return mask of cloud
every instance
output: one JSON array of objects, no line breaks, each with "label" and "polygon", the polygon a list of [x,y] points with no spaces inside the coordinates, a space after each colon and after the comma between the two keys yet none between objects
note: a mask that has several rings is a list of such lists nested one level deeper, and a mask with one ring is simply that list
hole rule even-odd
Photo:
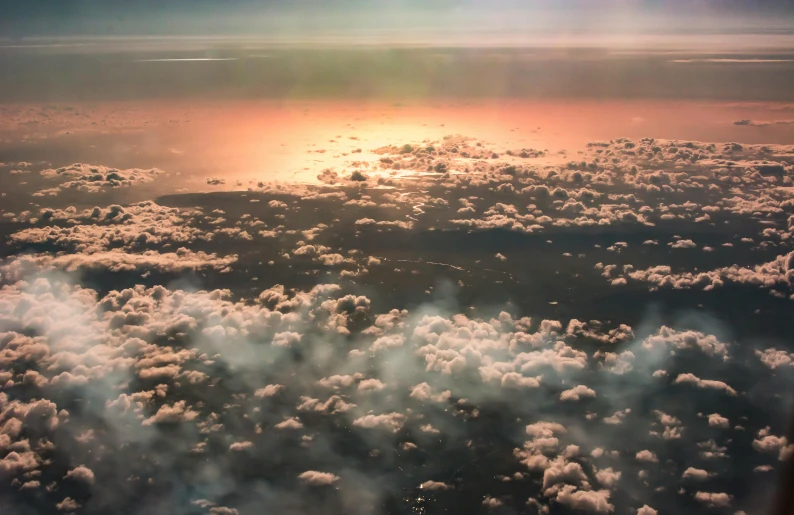
[{"label": "cloud", "polygon": [[692,240],[686,239],[681,239],[674,242],[668,244],[671,248],[676,249],[685,249],[694,248],[697,246]]},{"label": "cloud", "polygon": [[779,350],[775,348],[770,348],[763,351],[756,350],[755,353],[758,356],[762,363],[771,369],[774,370],[780,367],[794,366],[794,353],[788,353],[783,350]]},{"label": "cloud", "polygon": [[193,420],[198,416],[198,412],[194,411],[186,405],[186,401],[178,401],[171,405],[164,405],[160,407],[154,415],[144,420],[141,424],[146,425],[166,423],[179,423]]},{"label": "cloud", "polygon": [[648,450],[643,450],[638,452],[637,451],[635,458],[637,461],[651,463],[658,463],[658,457],[652,452]]},{"label": "cloud", "polygon": [[82,507],[78,502],[69,497],[66,497],[60,502],[56,504],[56,509],[59,511],[69,512],[74,511]]},{"label": "cloud", "polygon": [[84,466],[78,466],[73,469],[68,471],[64,477],[65,478],[74,480],[85,484],[90,485],[94,483],[95,479],[94,473],[88,468]]},{"label": "cloud", "polygon": [[273,384],[272,385],[268,385],[261,389],[257,389],[253,394],[257,397],[272,397],[276,395],[280,392],[284,390],[284,385]]},{"label": "cloud", "polygon": [[594,390],[583,385],[577,385],[577,386],[568,390],[563,391],[560,395],[560,401],[578,401],[584,398],[593,398],[596,396],[596,392]]},{"label": "cloud", "polygon": [[710,476],[709,472],[705,470],[699,469],[692,467],[688,467],[682,475],[682,479],[686,479],[698,481],[703,481],[709,478]]},{"label": "cloud", "polygon": [[579,490],[574,486],[570,485],[564,485],[554,498],[556,502],[573,509],[597,513],[610,513],[614,510],[614,506],[609,503],[610,492],[607,490],[591,491]]},{"label": "cloud", "polygon": [[406,418],[403,414],[397,413],[387,413],[389,414],[373,415],[368,415],[358,418],[353,421],[353,425],[356,426],[366,428],[384,428],[395,432],[402,428]]},{"label": "cloud", "polygon": [[699,502],[713,508],[728,508],[731,504],[731,496],[725,493],[703,492],[699,491],[694,494],[694,499]]},{"label": "cloud", "polygon": [[445,483],[429,480],[419,485],[419,488],[425,490],[432,491],[449,490],[453,487]]},{"label": "cloud", "polygon": [[794,444],[790,445],[786,437],[780,437],[770,434],[770,428],[766,427],[758,432],[757,437],[752,443],[753,448],[759,452],[771,454],[778,454],[779,460],[784,461],[794,455]]},{"label": "cloud", "polygon": [[298,479],[306,484],[317,486],[324,486],[331,485],[337,482],[340,478],[332,473],[309,470],[302,473],[298,476]]},{"label": "cloud", "polygon": [[616,486],[621,477],[622,473],[618,471],[615,471],[611,468],[607,468],[599,470],[594,474],[596,478],[600,484],[608,488],[612,488]]},{"label": "cloud", "polygon": [[701,379],[690,373],[681,374],[675,379],[674,384],[691,384],[696,386],[699,388],[721,390],[732,396],[736,396],[737,394],[735,390],[725,383],[721,381]]},{"label": "cloud", "polygon": [[237,509],[219,506],[215,506],[210,508],[208,512],[211,515],[239,515],[239,511]]},{"label": "cloud", "polygon": [[738,126],[761,127],[765,127],[779,125],[790,125],[794,124],[794,120],[785,120],[767,121],[763,121],[746,119],[734,121],[734,125]]},{"label": "cloud", "polygon": [[358,387],[358,392],[367,392],[378,391],[382,390],[386,388],[386,384],[381,381],[377,379],[371,378],[373,379],[366,379],[359,382]]},{"label": "cloud", "polygon": [[411,388],[410,397],[421,401],[425,401],[427,400],[440,403],[448,401],[451,396],[451,392],[449,390],[433,395],[431,386],[428,383],[424,382]]},{"label": "cloud", "polygon": [[[636,287],[713,289],[730,285],[741,295],[773,292],[782,303],[791,289],[791,237],[788,147],[624,138],[593,145],[562,167],[525,161],[543,152],[530,149],[512,152],[455,138],[388,149],[367,173],[367,188],[338,179],[339,187],[251,185],[251,192],[167,197],[161,202],[205,207],[184,209],[150,203],[94,208],[47,208],[2,214],[10,235],[0,294],[0,389],[9,396],[0,402],[0,442],[7,485],[63,483],[48,508],[68,494],[88,510],[109,491],[122,504],[130,490],[147,502],[161,480],[183,489],[179,463],[193,463],[191,490],[206,500],[198,508],[222,513],[231,498],[242,513],[251,505],[298,512],[318,494],[330,511],[376,506],[395,491],[407,500],[441,479],[451,488],[436,498],[452,495],[482,467],[491,470],[476,501],[515,507],[516,501],[502,483],[514,482],[538,511],[550,508],[651,513],[652,491],[670,486],[648,466],[637,494],[637,456],[647,454],[694,482],[696,466],[753,481],[758,459],[777,460],[791,445],[772,434],[723,442],[723,428],[739,414],[724,402],[742,400],[732,386],[784,381],[791,350],[782,344],[745,359],[746,338],[723,339],[729,332],[696,314],[643,319],[637,309],[658,297],[649,291],[635,302]],[[769,413],[782,403],[758,389],[758,401],[741,409],[758,427],[775,423]],[[311,492],[296,485],[306,469],[337,471],[346,481],[332,480],[334,488]],[[97,479],[87,498],[64,476],[80,462],[90,466]],[[665,245],[638,245],[643,239],[717,249],[711,253],[695,252],[688,265]],[[249,469],[269,476],[274,462],[287,480],[255,488],[244,487]],[[157,272],[193,272],[197,282],[155,286]],[[611,314],[615,301],[590,302],[612,284],[621,284],[621,314]],[[91,287],[64,283],[56,269],[88,272]],[[688,501],[664,495],[659,511],[681,512]],[[426,172],[405,185],[380,174]],[[526,428],[526,441],[518,441],[503,420]],[[460,293],[446,294],[438,278],[460,285]],[[423,256],[405,263],[399,254],[409,247]],[[406,487],[396,479],[411,469],[415,481]],[[443,449],[446,458],[438,463],[422,458]],[[506,284],[525,293],[510,301]],[[595,264],[609,255],[615,264]],[[497,263],[496,252],[510,257]]]},{"label": "cloud", "polygon": [[711,427],[716,427],[724,429],[728,429],[730,426],[730,421],[726,418],[716,413],[708,415],[708,425]]},{"label": "cloud", "polygon": [[303,425],[297,417],[293,417],[285,420],[273,426],[277,429],[299,429],[303,428]]},{"label": "cloud", "polygon": [[67,179],[57,187],[35,193],[34,196],[52,195],[66,189],[73,189],[85,193],[96,193],[111,188],[129,187],[135,185],[153,181],[157,176],[165,173],[158,169],[124,169],[110,168],[105,166],[77,163],[72,165],[55,169],[46,169],[39,172],[44,178],[55,180]]},{"label": "cloud", "polygon": [[49,255],[30,255],[18,258],[0,266],[0,273],[10,278],[20,278],[44,271],[56,269],[72,272],[84,269],[106,269],[112,272],[127,272],[151,269],[167,272],[174,272],[207,268],[219,270],[224,270],[237,261],[237,255],[220,257],[215,254],[191,251],[181,247],[177,252],[163,253],[148,251],[138,254],[127,253],[122,251],[99,252],[90,254],[66,254],[53,257]]}]

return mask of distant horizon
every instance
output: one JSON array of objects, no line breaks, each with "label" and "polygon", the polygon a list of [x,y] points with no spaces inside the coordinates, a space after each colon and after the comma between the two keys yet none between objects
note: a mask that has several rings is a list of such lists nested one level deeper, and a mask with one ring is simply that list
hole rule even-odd
[{"label": "distant horizon", "polygon": [[483,30],[499,32],[524,31],[536,34],[590,33],[595,34],[733,34],[791,32],[794,25],[794,7],[787,2],[770,0],[749,2],[704,0],[686,1],[608,0],[604,1],[568,0],[545,2],[538,0],[440,0],[432,2],[409,0],[382,1],[330,0],[324,2],[231,0],[224,2],[169,0],[159,2],[76,0],[65,2],[49,0],[31,0],[24,2],[6,2],[0,10],[0,37],[121,35],[176,35],[303,34],[307,33],[410,30],[478,32]]},{"label": "distant horizon", "polygon": [[590,32],[568,33],[526,33],[516,30],[497,33],[489,31],[431,30],[400,30],[359,29],[343,31],[321,31],[301,33],[258,34],[157,34],[119,35],[100,34],[0,37],[0,50],[53,47],[65,49],[82,47],[101,53],[147,50],[166,51],[191,51],[225,48],[231,50],[253,50],[270,47],[311,47],[319,45],[330,48],[359,47],[405,48],[562,49],[614,50],[629,53],[668,52],[714,54],[738,54],[758,52],[773,53],[789,53],[794,46],[794,33],[748,33],[727,35],[720,33],[611,33]]}]

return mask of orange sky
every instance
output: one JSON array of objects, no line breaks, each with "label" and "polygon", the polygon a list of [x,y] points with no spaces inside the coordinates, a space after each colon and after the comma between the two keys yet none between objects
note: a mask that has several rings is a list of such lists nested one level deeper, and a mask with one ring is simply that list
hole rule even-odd
[{"label": "orange sky", "polygon": [[[590,141],[624,137],[636,138],[647,137],[754,143],[788,143],[794,140],[794,125],[788,123],[763,127],[733,125],[736,120],[787,121],[794,118],[794,109],[784,104],[731,104],[659,101],[456,101],[398,104],[335,101],[278,103],[249,101],[200,102],[71,104],[71,110],[51,113],[44,123],[30,125],[27,118],[37,118],[38,106],[28,115],[29,106],[9,106],[23,113],[7,117],[0,130],[7,135],[26,133],[29,140],[77,146],[84,162],[100,162],[117,166],[129,166],[122,161],[130,157],[179,173],[179,181],[194,190],[208,177],[224,177],[233,188],[236,182],[283,180],[314,181],[318,172],[327,167],[343,170],[351,160],[378,160],[369,150],[388,144],[416,143],[454,133],[472,137],[504,150],[525,148],[546,149],[561,163],[572,157]],[[113,140],[113,145],[99,148],[91,139],[99,131]],[[554,156],[563,149],[568,156]],[[100,158],[91,154],[100,151],[104,152]],[[362,148],[360,155],[351,151]]]}]

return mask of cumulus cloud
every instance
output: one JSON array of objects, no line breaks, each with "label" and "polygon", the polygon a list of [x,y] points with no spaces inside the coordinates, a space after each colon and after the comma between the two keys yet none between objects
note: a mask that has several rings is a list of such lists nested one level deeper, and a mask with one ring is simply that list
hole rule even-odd
[{"label": "cumulus cloud", "polygon": [[779,350],[775,348],[770,348],[763,351],[754,351],[764,365],[773,370],[782,367],[794,366],[794,353],[788,353],[783,350]]},{"label": "cumulus cloud", "polygon": [[573,509],[597,513],[610,513],[614,510],[614,506],[609,503],[610,493],[608,490],[589,491],[583,490],[578,490],[574,485],[564,485],[556,495],[555,501],[563,505]]},{"label": "cumulus cloud", "polygon": [[726,429],[730,427],[730,421],[726,418],[716,413],[708,415],[708,425],[711,427],[716,427]]},{"label": "cumulus cloud", "polygon": [[568,390],[563,391],[560,395],[560,401],[578,401],[584,398],[592,398],[596,396],[596,392],[594,390],[583,385],[577,385],[577,386]]},{"label": "cumulus cloud", "polygon": [[182,248],[176,252],[162,253],[155,251],[148,251],[138,254],[117,251],[99,252],[91,254],[65,254],[57,256],[43,255],[31,255],[18,258],[0,266],[0,273],[10,278],[21,278],[32,274],[54,269],[72,272],[83,269],[104,269],[114,272],[127,272],[151,269],[167,272],[173,272],[206,268],[220,270],[224,270],[238,260],[236,255],[220,257],[215,254],[208,254],[200,251],[195,252]]},{"label": "cumulus cloud", "polygon": [[65,180],[56,188],[41,191],[34,195],[40,196],[57,194],[58,190],[74,189],[84,193],[96,193],[111,188],[129,187],[138,184],[152,181],[164,172],[158,169],[124,169],[110,168],[105,166],[77,163],[72,165],[55,169],[46,169],[39,172],[44,178],[55,180]]},{"label": "cumulus cloud", "polygon": [[449,490],[453,488],[451,486],[443,482],[429,480],[419,485],[420,490],[421,489],[430,491]]},{"label": "cumulus cloud", "polygon": [[353,425],[365,428],[384,428],[395,432],[402,428],[405,421],[405,415],[398,413],[387,413],[389,414],[373,415],[368,415],[358,418],[353,421]]},{"label": "cumulus cloud", "polygon": [[720,390],[732,396],[736,396],[737,395],[736,391],[724,382],[713,380],[707,380],[701,379],[690,373],[680,374],[673,383],[678,384],[689,384],[697,386],[698,388]]},{"label": "cumulus cloud", "polygon": [[790,444],[785,436],[781,437],[774,435],[770,433],[770,427],[766,427],[758,432],[757,437],[752,444],[753,448],[759,452],[771,454],[777,454],[781,462],[787,459],[794,455],[794,444]]},{"label": "cumulus cloud", "polygon": [[659,461],[657,456],[652,452],[648,450],[644,450],[637,452],[635,458],[637,461],[651,463],[656,463]]},{"label": "cumulus cloud", "polygon": [[165,423],[177,423],[185,421],[192,421],[198,416],[198,412],[194,411],[186,405],[186,401],[178,401],[171,405],[164,405],[159,408],[155,414],[143,421],[143,425],[147,425]]},{"label": "cumulus cloud", "polygon": [[709,472],[705,470],[699,469],[692,467],[688,467],[682,475],[682,479],[688,479],[698,481],[703,481],[709,478],[710,476]]},{"label": "cumulus cloud", "polygon": [[85,484],[90,485],[94,483],[95,479],[94,473],[88,468],[84,466],[78,466],[73,469],[68,471],[65,476],[66,479],[71,479]]},{"label": "cumulus cloud", "polygon": [[725,493],[703,492],[697,491],[694,496],[695,500],[709,507],[716,508],[728,508],[731,504],[731,496]]},{"label": "cumulus cloud", "polygon": [[340,479],[337,475],[327,472],[315,471],[311,470],[301,473],[298,477],[299,480],[307,484],[317,486],[325,486],[334,484]]},{"label": "cumulus cloud", "polygon": [[[622,139],[594,144],[567,165],[535,165],[527,160],[543,151],[510,151],[454,137],[381,150],[373,166],[357,165],[367,187],[324,173],[338,188],[261,184],[188,210],[147,203],[89,209],[40,208],[2,215],[10,234],[0,289],[0,476],[17,496],[50,489],[51,508],[69,498],[89,509],[107,487],[122,499],[128,490],[144,497],[158,488],[158,474],[148,486],[148,471],[159,472],[165,464],[196,463],[196,478],[222,478],[194,488],[208,498],[195,506],[210,513],[236,513],[222,501],[301,511],[292,483],[335,486],[316,492],[345,507],[378,505],[384,492],[441,497],[453,495],[481,465],[495,474],[482,481],[484,506],[499,510],[516,502],[500,483],[519,482],[532,510],[564,509],[656,513],[635,490],[639,466],[648,492],[670,487],[651,471],[657,461],[676,467],[689,487],[712,476],[704,469],[763,481],[762,464],[745,458],[749,447],[771,462],[789,456],[791,443],[767,430],[750,439],[725,440],[731,422],[755,428],[774,423],[754,402],[741,405],[751,424],[718,399],[742,399],[736,390],[748,380],[784,382],[793,355],[786,345],[760,351],[746,363],[743,337],[730,342],[716,335],[729,333],[696,313],[666,327],[667,314],[642,320],[631,297],[638,283],[657,288],[767,290],[782,304],[790,295],[792,230],[788,147]],[[629,300],[619,315],[590,320],[613,306],[607,300],[577,311],[590,295],[578,295],[577,285],[590,285],[588,273]],[[265,466],[277,462],[292,479],[262,491],[240,488],[240,470]],[[538,255],[532,270],[552,295],[547,303],[521,275],[530,246]],[[514,443],[492,427],[495,419],[525,426],[526,441]],[[87,273],[92,289],[55,281],[56,270]],[[130,287],[136,282],[157,283],[157,272],[191,276],[196,282]],[[329,469],[346,478],[355,463],[367,463],[367,476],[355,478],[356,492]],[[529,290],[519,303],[500,294],[505,283]],[[781,403],[761,388],[753,392],[768,412]],[[657,244],[639,246],[627,235],[639,227]],[[473,251],[437,257],[426,248],[452,246]],[[687,502],[668,495],[659,511],[680,511]],[[397,470],[413,471],[414,486],[396,485]],[[419,172],[404,189],[390,173]],[[559,278],[572,271],[570,290],[547,287]],[[560,314],[561,319],[522,318],[526,311]],[[87,498],[86,475],[76,471],[88,465],[96,479]],[[701,493],[701,504],[720,505],[722,494]],[[442,464],[423,458],[441,447],[447,452]],[[163,201],[192,205],[200,200],[178,196]],[[408,244],[422,257],[401,262]],[[568,233],[585,243],[581,249],[568,248]],[[445,280],[461,287],[462,295],[446,292]],[[685,252],[696,243],[715,252]],[[689,269],[681,265],[685,254],[698,262]],[[747,221],[728,229],[725,219]],[[614,264],[595,263],[611,255]],[[119,459],[104,459],[112,448]]]},{"label": "cumulus cloud", "polygon": [[297,417],[293,417],[285,420],[273,426],[277,429],[300,429],[304,426]]}]

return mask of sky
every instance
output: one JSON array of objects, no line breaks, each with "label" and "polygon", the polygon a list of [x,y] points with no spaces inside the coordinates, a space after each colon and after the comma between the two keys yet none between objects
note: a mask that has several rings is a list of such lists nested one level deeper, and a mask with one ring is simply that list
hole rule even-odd
[{"label": "sky", "polygon": [[0,515],[261,515],[481,515],[594,513],[598,515],[756,515],[771,513],[777,490],[793,497],[794,405],[794,47],[793,0],[271,0],[0,0]]},{"label": "sky", "polygon": [[122,1],[74,0],[69,1],[35,0],[20,2],[4,0],[0,4],[0,37],[124,35],[260,35],[382,31],[408,32],[418,30],[459,31],[529,31],[539,33],[579,32],[700,33],[773,32],[788,31],[794,12],[790,2],[782,0],[764,0],[749,2],[734,0],[699,0],[691,1],[661,0],[565,0],[553,2],[541,0],[438,0],[431,2],[412,0],[343,0],[299,1],[209,0]]}]

